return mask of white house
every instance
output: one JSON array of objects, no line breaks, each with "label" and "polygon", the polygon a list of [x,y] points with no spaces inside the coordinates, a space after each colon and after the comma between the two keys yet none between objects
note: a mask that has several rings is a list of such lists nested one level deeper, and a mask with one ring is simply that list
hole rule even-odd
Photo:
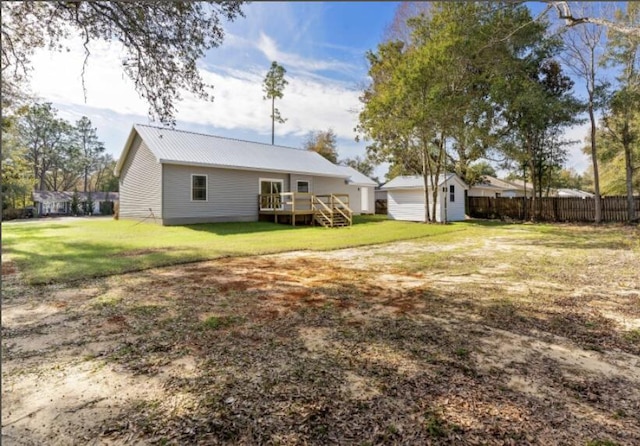
[{"label": "white house", "polygon": [[488,175],[484,175],[482,180],[469,188],[468,193],[468,197],[521,197],[525,195],[530,198],[533,194],[533,188],[531,183],[526,182],[526,183],[521,180],[508,181],[499,179]]},{"label": "white house", "polygon": [[563,188],[559,188],[552,191],[552,195],[559,197],[563,197],[586,198],[594,198],[595,196],[594,194],[584,191],[576,189]]},{"label": "white house", "polygon": [[[393,179],[380,188],[387,191],[387,205],[389,218],[396,220],[425,221],[425,193],[424,180],[422,176],[400,176]],[[465,192],[469,187],[455,174],[449,173],[438,177],[438,195],[435,218],[437,222],[450,221],[461,221],[465,219]],[[432,202],[432,191],[429,185],[429,212],[431,212]]]},{"label": "white house", "polygon": [[137,124],[132,128],[114,172],[119,178],[120,201],[119,216],[124,219],[147,219],[167,225],[233,221],[257,221],[261,215],[288,214],[294,224],[297,214],[312,214],[311,200],[327,196],[326,203],[336,203],[335,208],[347,208],[355,214],[374,212],[374,182],[350,167],[336,165],[314,152],[304,150]]},{"label": "white house", "polygon": [[[71,214],[71,203],[73,198],[74,192],[66,191],[45,191],[37,190],[32,193],[33,201],[37,210],[38,215],[67,214]],[[119,201],[119,192],[91,192],[91,200],[93,203],[93,210],[87,211],[94,215],[100,215],[103,208],[103,203],[110,202],[109,209],[113,209],[114,205]],[[81,208],[86,207],[86,204],[89,199],[89,193],[81,192],[77,192],[78,202]]]}]

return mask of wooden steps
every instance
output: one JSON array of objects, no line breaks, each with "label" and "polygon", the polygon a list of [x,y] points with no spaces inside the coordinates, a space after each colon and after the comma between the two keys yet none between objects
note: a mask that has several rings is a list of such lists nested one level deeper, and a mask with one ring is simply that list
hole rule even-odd
[{"label": "wooden steps", "polygon": [[334,194],[329,195],[314,196],[312,206],[314,213],[313,223],[326,227],[344,227],[352,225],[353,212],[348,206],[348,195],[347,198],[346,203]]},{"label": "wooden steps", "polygon": [[340,227],[351,226],[351,221],[345,217],[342,213],[338,212],[333,212],[328,215],[325,213],[318,213],[314,214],[314,223],[326,227]]}]

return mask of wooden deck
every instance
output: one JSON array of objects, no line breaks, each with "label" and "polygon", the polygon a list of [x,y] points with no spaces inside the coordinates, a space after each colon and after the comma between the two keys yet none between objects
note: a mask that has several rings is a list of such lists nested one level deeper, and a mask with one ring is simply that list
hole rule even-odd
[{"label": "wooden deck", "polygon": [[307,193],[297,193],[290,192],[277,194],[259,194],[259,216],[273,221],[277,223],[286,223],[294,226],[299,223],[310,225],[319,225],[327,227],[334,227],[351,226],[353,213],[349,206],[349,194],[334,194],[318,195]]}]

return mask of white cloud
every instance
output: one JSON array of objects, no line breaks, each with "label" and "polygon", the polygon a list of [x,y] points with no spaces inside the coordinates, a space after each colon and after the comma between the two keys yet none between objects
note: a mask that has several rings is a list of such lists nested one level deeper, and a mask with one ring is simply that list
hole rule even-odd
[{"label": "white cloud", "polygon": [[353,72],[353,67],[349,64],[334,60],[325,60],[305,58],[296,54],[286,52],[279,50],[275,41],[264,33],[261,33],[256,46],[264,55],[269,61],[277,61],[286,68],[292,68],[311,72],[318,71],[326,71]]},{"label": "white cloud", "polygon": [[87,94],[86,103],[82,83],[82,68],[84,60],[84,54],[80,40],[76,39],[67,42],[70,52],[54,52],[43,50],[37,52],[32,59],[33,71],[31,78],[31,88],[36,95],[46,100],[69,105],[80,104],[92,107],[109,109],[123,114],[146,115],[148,108],[146,102],[139,98],[134,89],[133,82],[122,74],[120,52],[117,44],[111,44],[104,42],[95,42],[90,45],[90,54],[84,77]]},{"label": "white cloud", "polygon": [[[80,41],[70,41],[71,51],[63,53],[40,51],[33,58],[34,71],[31,81],[32,90],[42,98],[70,108],[80,106],[106,110],[117,114],[139,116],[141,121],[146,121],[147,103],[136,94],[132,82],[122,73],[119,46],[102,43],[93,44],[85,76],[87,99],[85,103],[81,80],[81,73],[84,57]],[[270,133],[270,103],[263,99],[262,84],[264,73],[257,68],[241,70],[220,68],[201,69],[204,80],[214,85],[214,102],[206,102],[186,92],[178,107],[177,119],[183,121],[225,129],[247,129],[264,134]],[[279,135],[305,135],[309,130],[333,128],[339,137],[353,139],[353,130],[358,116],[351,111],[358,107],[358,92],[350,89],[343,83],[318,76],[309,76],[302,74],[287,74],[289,83],[285,90],[283,99],[277,101],[276,105],[287,120],[285,124],[275,126]]]},{"label": "white cloud", "polygon": [[[359,105],[358,92],[350,90],[340,83],[327,80],[322,81],[301,76],[291,76],[285,90],[283,99],[276,101],[276,106],[287,121],[283,124],[276,124],[276,134],[281,135],[291,134],[301,136],[311,130],[333,128],[339,137],[353,139],[357,115],[351,111]],[[202,73],[205,80],[215,85],[215,99],[213,103],[204,103],[190,96],[180,104],[178,118],[181,120],[228,129],[237,129],[248,128],[262,134],[271,133],[271,103],[263,99],[262,82],[262,73],[243,73],[236,77],[233,72],[222,74],[208,71]]]}]

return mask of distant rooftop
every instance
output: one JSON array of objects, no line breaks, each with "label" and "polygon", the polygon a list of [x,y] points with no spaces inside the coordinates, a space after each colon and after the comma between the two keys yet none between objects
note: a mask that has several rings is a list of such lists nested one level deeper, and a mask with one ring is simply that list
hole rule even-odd
[{"label": "distant rooftop", "polygon": [[[396,189],[424,189],[424,180],[422,176],[414,175],[416,176],[398,176],[394,178],[385,184],[380,188],[381,190]],[[456,174],[450,173],[446,174],[441,174],[438,179],[438,185],[442,184]]]}]

